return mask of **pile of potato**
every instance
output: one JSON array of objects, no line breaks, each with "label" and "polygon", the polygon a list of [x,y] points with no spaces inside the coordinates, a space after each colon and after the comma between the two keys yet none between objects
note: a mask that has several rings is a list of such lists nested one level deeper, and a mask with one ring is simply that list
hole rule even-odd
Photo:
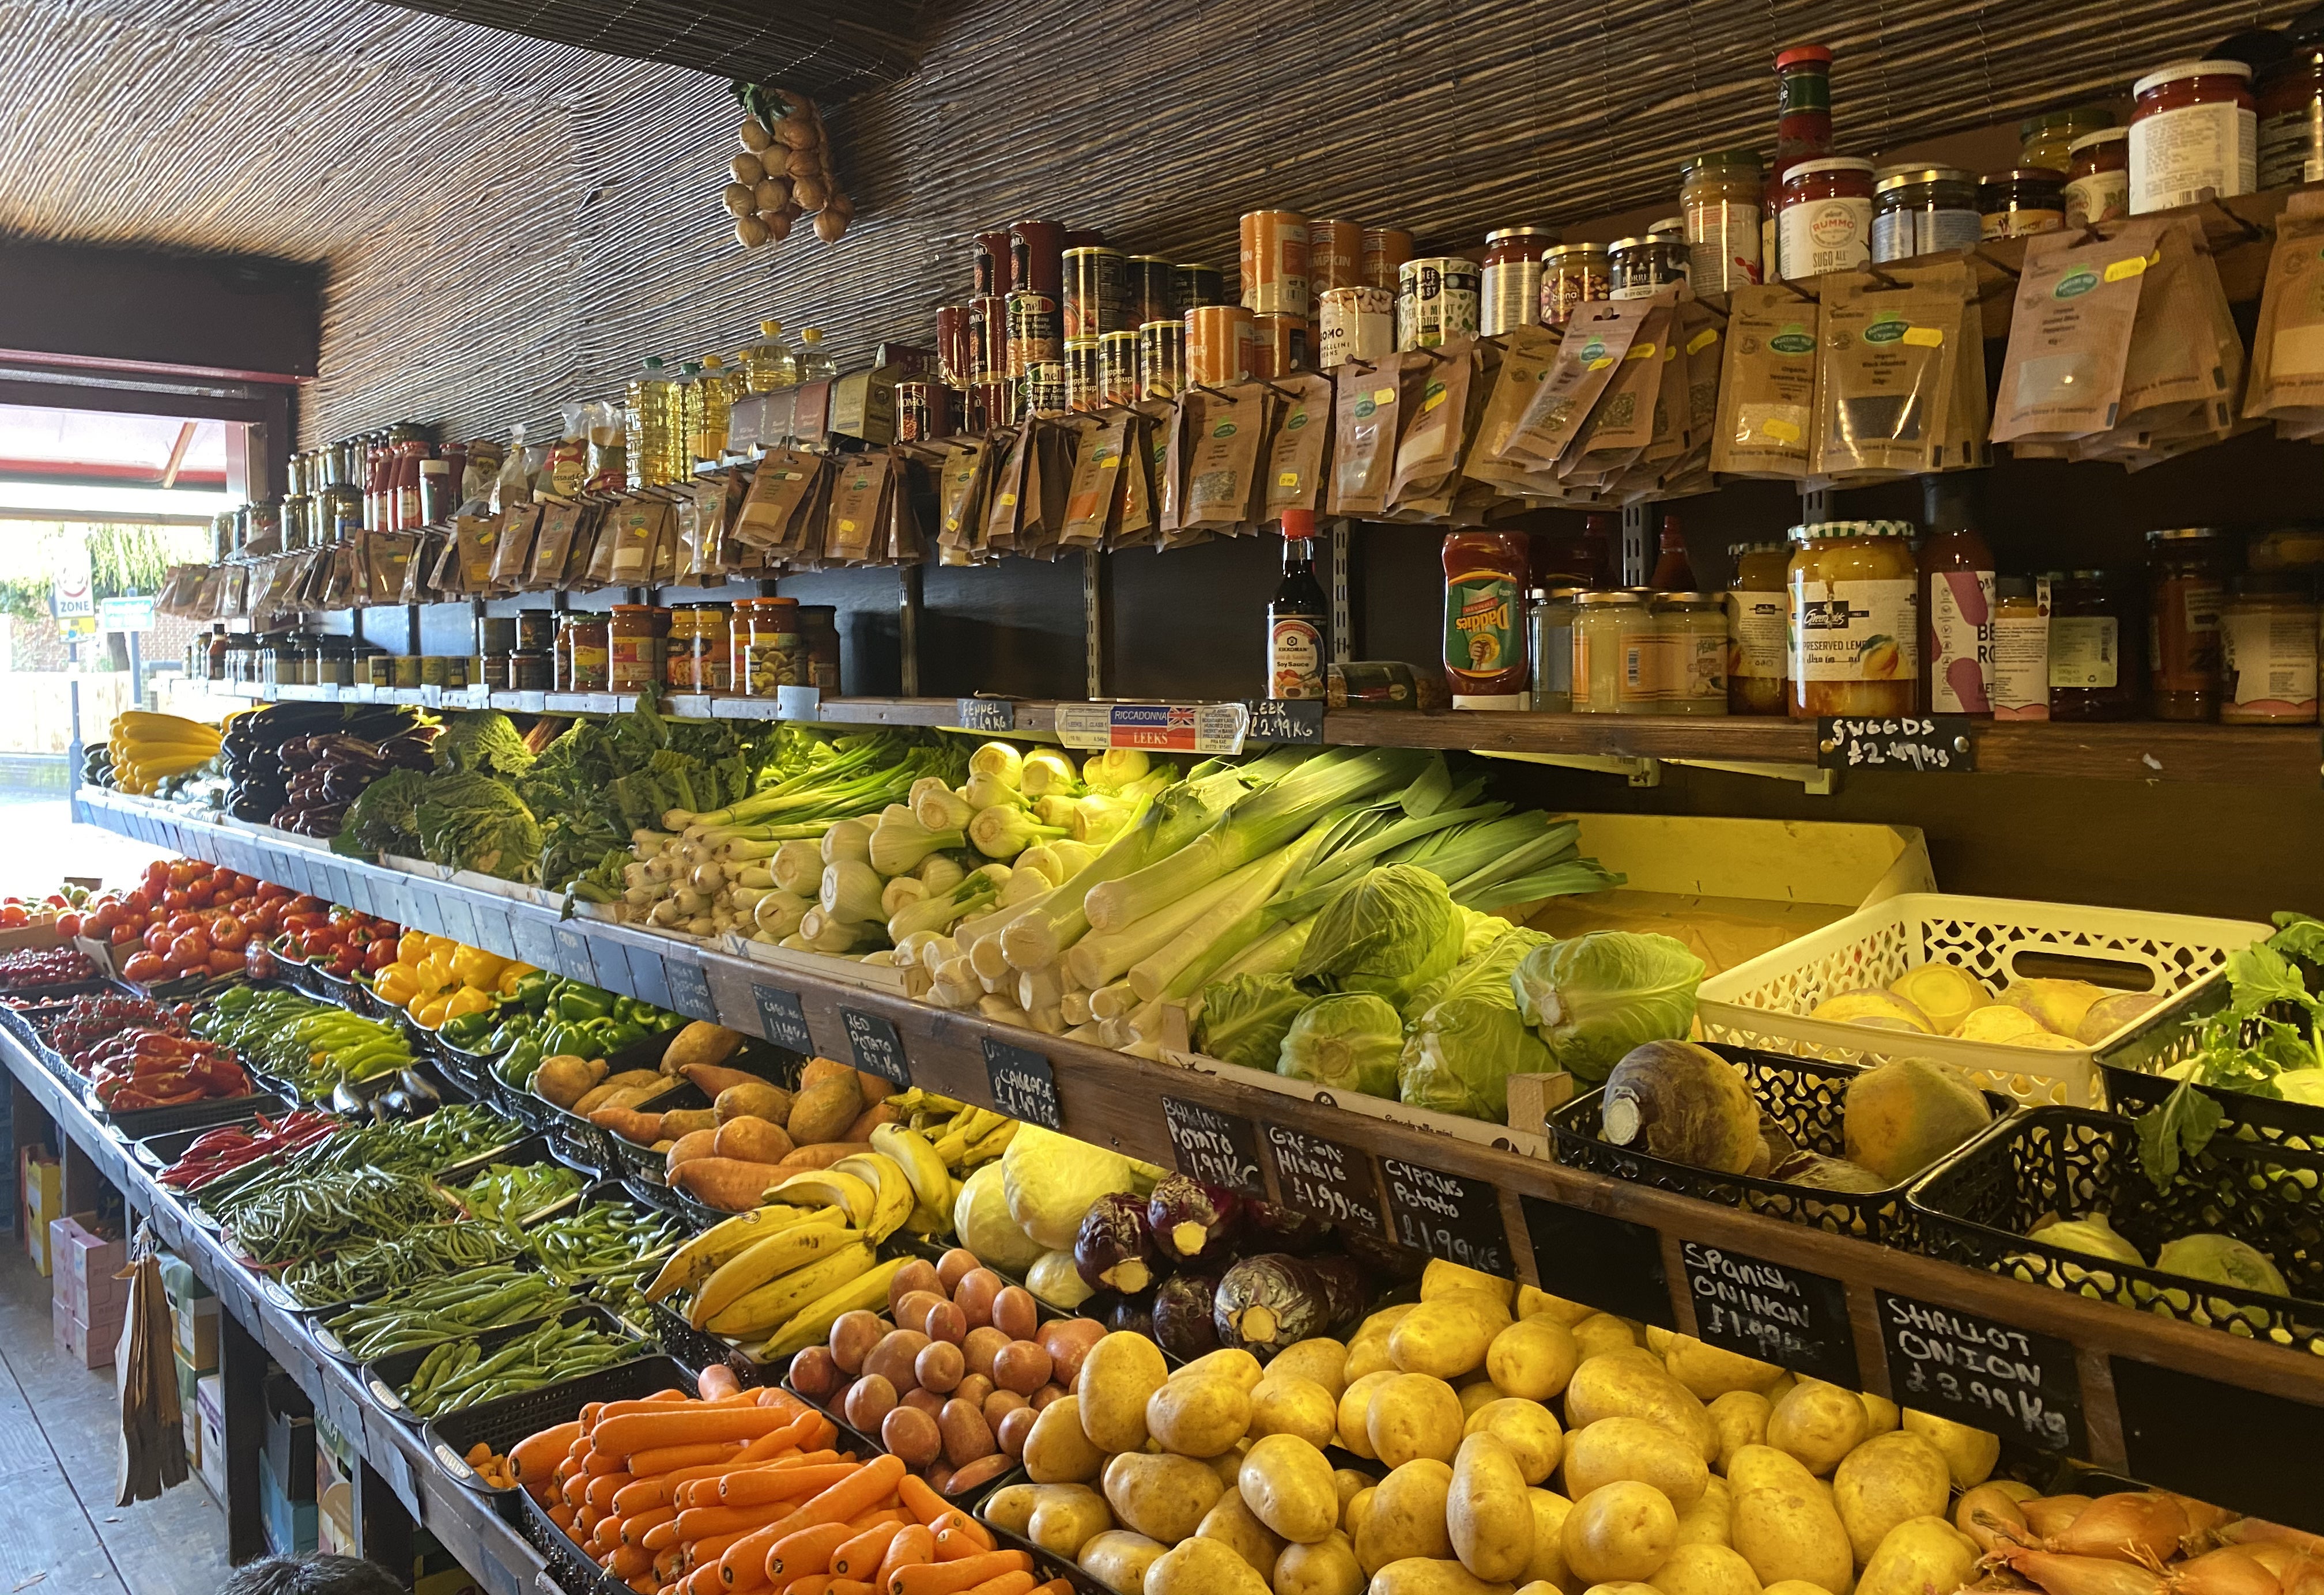
[{"label": "pile of potato", "polygon": [[[996,1491],[982,1511],[994,1525],[1076,1563],[1123,1595],[1930,1595],[1972,1582],[1981,1546],[1947,1515],[1954,1492],[1983,1485],[1999,1455],[1997,1437],[1653,1329],[1640,1335],[1628,1322],[1489,1276],[1435,1261],[1422,1278],[1421,1302],[1373,1314],[1348,1343],[1311,1339],[1262,1366],[1244,1351],[1221,1351],[1171,1373],[1153,1343],[1137,1333],[1108,1333],[1084,1357],[1072,1390],[1038,1413],[1022,1450],[1029,1483]],[[1333,1467],[1323,1448],[1334,1444],[1388,1469],[1384,1478]]]}]

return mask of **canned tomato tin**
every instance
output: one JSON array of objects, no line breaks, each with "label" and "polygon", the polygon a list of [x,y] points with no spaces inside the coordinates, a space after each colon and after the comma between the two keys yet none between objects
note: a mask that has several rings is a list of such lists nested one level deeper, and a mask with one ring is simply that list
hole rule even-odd
[{"label": "canned tomato tin", "polygon": [[1359,223],[1323,219],[1309,224],[1309,273],[1311,300],[1320,302],[1321,294],[1331,289],[1362,284],[1362,244],[1364,230]]},{"label": "canned tomato tin", "polygon": [[945,383],[953,387],[965,386],[972,379],[971,310],[967,305],[940,306],[936,314],[936,337],[939,373]]},{"label": "canned tomato tin", "polygon": [[1308,289],[1308,237],[1305,217],[1287,210],[1272,209],[1244,213],[1240,219],[1240,281],[1241,304],[1254,313],[1306,313]]},{"label": "canned tomato tin", "polygon": [[1185,318],[1185,383],[1189,385],[1213,385],[1249,380],[1253,374],[1253,313],[1242,306],[1207,306],[1187,311]]},{"label": "canned tomato tin", "polygon": [[1140,396],[1147,398],[1171,398],[1179,394],[1185,384],[1185,321],[1175,318],[1148,322],[1139,328],[1139,384]]},{"label": "canned tomato tin", "polygon": [[1179,263],[1174,268],[1176,314],[1182,316],[1188,309],[1224,303],[1222,273],[1216,268],[1200,263]]},{"label": "canned tomato tin", "polygon": [[1439,346],[1452,337],[1476,333],[1479,322],[1480,272],[1475,263],[1457,257],[1429,257],[1408,261],[1400,267],[1397,302],[1397,348],[1404,351]]},{"label": "canned tomato tin", "polygon": [[1070,339],[1065,342],[1065,408],[1076,410],[1094,410],[1102,401],[1101,340],[1093,338]]},{"label": "canned tomato tin", "polygon": [[1059,223],[1024,219],[1010,226],[1010,276],[1008,292],[1030,290],[1056,300],[1062,293],[1062,254],[1066,242],[1066,229]]},{"label": "canned tomato tin", "polygon": [[1001,380],[1010,373],[1009,349],[1009,316],[1007,298],[1001,296],[983,296],[973,299],[967,307],[969,350],[966,377],[971,384]]},{"label": "canned tomato tin", "polygon": [[1608,248],[1609,299],[1621,300],[1648,297],[1665,286],[1686,278],[1691,254],[1683,236],[1652,233],[1614,241]]},{"label": "canned tomato tin", "polygon": [[1176,296],[1176,265],[1167,257],[1156,255],[1128,256],[1124,266],[1128,318],[1121,329],[1133,332],[1149,321],[1174,319],[1179,312]]},{"label": "canned tomato tin", "polygon": [[1309,324],[1307,318],[1286,313],[1262,313],[1252,316],[1252,375],[1259,380],[1283,376],[1306,368],[1308,362]]},{"label": "canned tomato tin", "polygon": [[951,435],[950,392],[944,385],[933,382],[913,381],[899,383],[895,386],[896,435],[898,441],[927,441]]},{"label": "canned tomato tin", "polygon": [[1494,337],[1537,321],[1540,312],[1542,252],[1556,240],[1553,230],[1536,226],[1522,226],[1494,230],[1486,235],[1481,273],[1480,332]]},{"label": "canned tomato tin", "polygon": [[1330,289],[1322,295],[1319,346],[1319,364],[1328,371],[1351,361],[1375,362],[1395,351],[1395,295],[1388,290],[1363,285]]},{"label": "canned tomato tin", "polygon": [[1010,234],[1006,228],[978,233],[973,239],[973,297],[1004,297],[1010,290],[1011,253]]},{"label": "canned tomato tin", "polygon": [[1063,258],[1065,281],[1062,309],[1063,336],[1069,342],[1094,338],[1127,326],[1127,288],[1125,259],[1120,251],[1098,246],[1066,249]]},{"label": "canned tomato tin", "polygon": [[1562,327],[1567,324],[1580,304],[1608,300],[1610,290],[1607,247],[1602,244],[1584,243],[1553,246],[1543,253],[1540,290],[1540,320],[1545,326]]},{"label": "canned tomato tin", "polygon": [[1032,365],[1053,363],[1061,358],[1061,341],[1056,300],[1046,294],[1024,289],[1011,291],[1007,297],[1008,369],[1012,375],[1024,376]]},{"label": "canned tomato tin", "polygon": [[1395,290],[1399,287],[1399,271],[1412,257],[1414,241],[1411,233],[1401,228],[1366,228],[1361,235],[1360,281],[1366,285]]},{"label": "canned tomato tin", "polygon": [[967,390],[968,430],[979,433],[1014,424],[1020,417],[1019,389],[1015,383],[1003,380],[977,383]]},{"label": "canned tomato tin", "polygon": [[1060,412],[1067,408],[1069,383],[1067,366],[1063,360],[1033,364],[1028,366],[1020,384],[1023,391],[1023,411],[1028,412]]},{"label": "canned tomato tin", "polygon": [[1140,331],[1124,329],[1108,332],[1099,337],[1101,401],[1107,406],[1133,404],[1141,395],[1140,371]]}]

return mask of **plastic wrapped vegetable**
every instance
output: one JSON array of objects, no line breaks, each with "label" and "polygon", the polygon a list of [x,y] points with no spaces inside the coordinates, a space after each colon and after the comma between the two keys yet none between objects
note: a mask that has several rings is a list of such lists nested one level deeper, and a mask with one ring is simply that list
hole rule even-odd
[{"label": "plastic wrapped vegetable", "polygon": [[1155,1248],[1146,1222],[1148,1204],[1129,1192],[1106,1194],[1092,1206],[1083,1222],[1073,1248],[1076,1270],[1092,1290],[1109,1290],[1132,1295],[1144,1291],[1155,1278]]},{"label": "plastic wrapped vegetable", "polygon": [[1183,1272],[1164,1280],[1155,1290],[1152,1305],[1152,1337],[1165,1352],[1188,1361],[1219,1349],[1220,1342],[1213,1314],[1220,1279],[1214,1275]]},{"label": "plastic wrapped vegetable", "polygon": [[1178,1267],[1219,1266],[1231,1255],[1240,1232],[1242,1202],[1233,1192],[1202,1184],[1182,1174],[1172,1174],[1155,1185],[1146,1211],[1148,1227],[1161,1258]]},{"label": "plastic wrapped vegetable", "polygon": [[1241,1259],[1222,1275],[1213,1304],[1213,1323],[1222,1347],[1248,1351],[1262,1363],[1296,1341],[1325,1334],[1332,1324],[1333,1305],[1322,1276],[1307,1261],[1282,1253],[1266,1253]]}]

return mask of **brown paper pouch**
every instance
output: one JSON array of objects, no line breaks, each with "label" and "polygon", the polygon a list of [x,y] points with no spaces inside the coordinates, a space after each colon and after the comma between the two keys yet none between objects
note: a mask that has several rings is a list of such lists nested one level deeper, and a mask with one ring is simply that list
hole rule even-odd
[{"label": "brown paper pouch", "polygon": [[2278,219],[2276,241],[2271,253],[2249,363],[2249,383],[2243,413],[2249,417],[2282,416],[2296,410],[2324,410],[2324,217],[2296,216],[2289,210]]},{"label": "brown paper pouch", "polygon": [[2143,275],[2159,245],[2163,220],[2152,217],[2116,223],[2110,236],[2081,232],[2038,234],[2029,237],[2015,300],[2010,334],[1994,409],[1992,441],[2063,441],[2107,430],[2115,424]]},{"label": "brown paper pouch", "polygon": [[1464,457],[1463,476],[1471,481],[1508,486],[1530,468],[1500,457],[1503,446],[1555,360],[1561,339],[1556,329],[1529,326],[1515,329],[1502,339],[1484,342],[1485,359],[1495,368],[1481,374],[1480,413]]},{"label": "brown paper pouch", "polygon": [[584,514],[584,506],[568,499],[541,498],[530,506],[539,513],[524,583],[526,590],[552,590],[560,585],[570,563]]},{"label": "brown paper pouch", "polygon": [[2144,273],[2125,368],[2116,427],[2144,430],[2173,426],[2190,418],[2218,396],[2227,379],[2210,327],[2201,286],[2193,271],[2201,234],[2194,217],[2166,217],[2155,257]]},{"label": "brown paper pouch", "polygon": [[1222,389],[1226,399],[1208,404],[1199,434],[1192,438],[1186,464],[1185,508],[1180,519],[1181,529],[1229,530],[1246,523],[1266,436],[1270,396],[1262,383],[1246,382]]},{"label": "brown paper pouch", "polygon": [[1125,548],[1151,543],[1157,531],[1155,482],[1168,420],[1167,407],[1139,407],[1125,434],[1122,476],[1119,507],[1109,528],[1108,548]]},{"label": "brown paper pouch", "polygon": [[1401,364],[1388,356],[1369,370],[1352,363],[1335,373],[1334,431],[1326,512],[1333,516],[1364,517],[1379,515],[1385,509],[1401,420]]},{"label": "brown paper pouch", "polygon": [[841,462],[835,475],[824,544],[825,556],[828,560],[860,563],[872,558],[875,538],[885,523],[880,517],[881,500],[889,486],[890,457],[884,450],[853,456]]},{"label": "brown paper pouch", "polygon": [[1284,409],[1270,442],[1265,476],[1263,502],[1266,519],[1278,519],[1285,508],[1315,508],[1326,477],[1332,426],[1333,380],[1321,373],[1301,373],[1277,379],[1275,385],[1283,396]]},{"label": "brown paper pouch", "polygon": [[1102,412],[1098,424],[1077,451],[1073,476],[1068,487],[1059,542],[1068,547],[1099,547],[1103,543],[1120,501],[1124,445],[1136,418],[1129,409],[1120,409]]},{"label": "brown paper pouch", "polygon": [[981,534],[975,545],[979,549],[1012,549],[1022,512],[1023,498],[1028,490],[1027,480],[1037,449],[1036,438],[1038,423],[1029,418],[1019,429],[995,475]]},{"label": "brown paper pouch", "polygon": [[987,484],[991,469],[992,446],[982,438],[960,438],[948,441],[938,472],[938,545],[948,549],[972,547],[982,521]]},{"label": "brown paper pouch", "polygon": [[886,529],[881,553],[887,562],[899,566],[924,563],[929,555],[920,516],[925,491],[920,463],[900,450],[891,451],[890,484],[884,518]]},{"label": "brown paper pouch", "polygon": [[456,516],[453,536],[460,549],[460,558],[456,567],[457,591],[464,595],[480,595],[488,592],[500,539],[500,525],[496,518],[483,516]]},{"label": "brown paper pouch", "polygon": [[1648,299],[1591,302],[1577,311],[1563,332],[1555,359],[1496,452],[1498,456],[1526,468],[1557,465],[1587,420],[1603,391],[1614,381],[1649,312],[1663,301]]},{"label": "brown paper pouch", "polygon": [[1655,438],[1655,409],[1669,353],[1668,335],[1675,320],[1675,300],[1659,297],[1640,302],[1646,307],[1634,336],[1571,442],[1558,459],[1560,476],[1582,481],[1595,474],[1617,474],[1637,460]]},{"label": "brown paper pouch", "polygon": [[1156,530],[1166,539],[1179,530],[1185,511],[1187,463],[1194,450],[1194,444],[1212,404],[1205,393],[1190,392],[1176,396],[1157,440],[1155,481]]},{"label": "brown paper pouch", "polygon": [[1779,285],[1748,285],[1731,291],[1712,443],[1711,468],[1723,474],[1797,479],[1808,475],[1819,337],[1819,304]]},{"label": "brown paper pouch", "polygon": [[1433,350],[1419,351],[1420,359],[1401,374],[1400,408],[1408,417],[1397,443],[1387,503],[1390,510],[1408,508],[1406,500],[1429,495],[1444,487],[1459,472],[1470,410],[1469,395],[1476,362],[1476,339],[1462,337]]},{"label": "brown paper pouch", "polygon": [[784,447],[770,451],[760,462],[737,520],[735,532],[740,540],[757,548],[786,547],[803,502],[809,496],[825,464],[820,457],[795,448]]},{"label": "brown paper pouch", "polygon": [[659,496],[642,494],[624,499],[609,512],[607,533],[602,546],[610,552],[604,577],[613,585],[645,585],[653,579],[656,549],[668,519],[669,505]]},{"label": "brown paper pouch", "polygon": [[1960,314],[1958,294],[1916,285],[1886,286],[1866,273],[1832,273],[1821,278],[1823,309],[1814,457],[1816,474],[1836,477],[1920,472],[1934,468],[1953,376],[1947,351],[1959,338]]},{"label": "brown paper pouch", "polygon": [[532,547],[541,516],[540,505],[525,503],[499,513],[500,530],[487,579],[490,590],[496,594],[509,594],[519,590],[530,564]]},{"label": "brown paper pouch", "polygon": [[1720,378],[1724,358],[1725,333],[1719,318],[1702,303],[1690,298],[1681,301],[1677,340],[1685,368],[1687,403],[1684,423],[1687,448],[1706,447],[1716,428],[1720,392]]}]

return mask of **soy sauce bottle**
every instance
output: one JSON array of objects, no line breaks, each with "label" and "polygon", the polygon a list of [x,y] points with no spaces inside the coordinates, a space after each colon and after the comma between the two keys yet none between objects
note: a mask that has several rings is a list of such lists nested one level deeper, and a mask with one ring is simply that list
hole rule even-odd
[{"label": "soy sauce bottle", "polygon": [[1287,508],[1283,513],[1284,557],[1283,576],[1268,609],[1268,696],[1280,700],[1320,700],[1325,696],[1327,600],[1314,570],[1313,539],[1315,516],[1312,511]]}]

